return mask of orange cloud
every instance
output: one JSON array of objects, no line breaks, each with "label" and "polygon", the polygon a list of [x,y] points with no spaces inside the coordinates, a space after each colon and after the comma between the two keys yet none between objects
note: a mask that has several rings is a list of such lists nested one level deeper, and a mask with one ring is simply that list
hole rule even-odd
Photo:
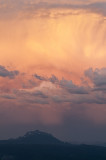
[{"label": "orange cloud", "polygon": [[[98,14],[91,13],[77,12],[77,14],[74,14],[75,11],[71,10],[72,14],[65,15],[58,17],[59,13],[65,14],[69,11],[64,9],[60,10],[53,9],[55,10],[50,10],[50,17],[48,16],[44,18],[40,17],[25,19],[14,19],[16,20],[11,19],[10,21],[2,20],[0,23],[0,45],[1,43],[0,52],[0,64],[2,65],[9,66],[13,65],[17,69],[25,72],[29,72],[29,74],[35,73],[35,71],[41,74],[47,74],[49,77],[52,73],[58,75],[60,78],[65,75],[68,78],[73,77],[73,80],[77,82],[78,77],[80,77],[83,72],[86,68],[93,67],[93,68],[106,66],[105,63],[106,53],[105,55],[106,45],[106,23],[103,17]],[[57,18],[53,16],[57,14]],[[39,13],[43,12],[39,10]]]}]

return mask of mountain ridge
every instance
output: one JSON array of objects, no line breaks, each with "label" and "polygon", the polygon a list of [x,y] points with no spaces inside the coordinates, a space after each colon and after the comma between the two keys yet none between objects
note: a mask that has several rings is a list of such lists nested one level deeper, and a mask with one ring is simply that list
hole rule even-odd
[{"label": "mountain ridge", "polygon": [[25,135],[14,139],[0,140],[0,144],[64,144],[64,142],[63,142],[52,135],[52,134],[37,130],[32,130],[34,131],[28,131]]}]

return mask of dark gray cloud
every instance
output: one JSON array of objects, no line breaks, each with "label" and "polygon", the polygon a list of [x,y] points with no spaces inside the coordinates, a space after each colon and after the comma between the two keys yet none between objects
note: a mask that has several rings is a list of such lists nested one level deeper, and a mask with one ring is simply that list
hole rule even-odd
[{"label": "dark gray cloud", "polygon": [[[86,83],[87,85],[83,84],[77,85],[71,80],[67,80],[63,78],[59,80],[55,75],[53,75],[50,77],[46,77],[39,75],[35,74],[34,76],[35,78],[34,82],[36,82],[37,79],[37,83],[34,83],[35,85],[36,86],[32,85],[25,88],[24,87],[21,89],[11,90],[11,92],[7,94],[6,93],[2,93],[2,98],[11,99],[15,99],[21,103],[28,102],[26,103],[39,104],[49,104],[53,102],[54,103],[61,103],[80,104],[106,104],[106,68],[92,70],[94,69],[90,68],[84,72],[84,75],[90,79],[93,84],[93,86],[92,87],[88,85],[87,81]],[[9,71],[5,69],[5,68],[1,66],[2,70],[1,75],[4,77],[14,78],[14,71]]]},{"label": "dark gray cloud", "polygon": [[43,81],[41,80],[45,81],[48,79],[44,77],[37,74],[34,74],[34,77],[37,79]]},{"label": "dark gray cloud", "polygon": [[0,96],[6,99],[11,99],[9,100],[13,99],[16,99],[15,95],[7,94],[3,94]]},{"label": "dark gray cloud", "polygon": [[42,81],[49,81],[53,83],[57,83],[56,82],[58,83],[59,82],[58,78],[54,75],[53,74],[50,78],[38,75],[39,74],[34,74],[34,77],[39,80]]},{"label": "dark gray cloud", "polygon": [[60,81],[60,85],[61,87],[66,89],[69,93],[74,94],[88,94],[89,93],[89,89],[82,86],[78,86],[74,84],[70,79],[70,81],[68,80],[63,79]]},{"label": "dark gray cloud", "polygon": [[[65,13],[59,13],[59,12],[58,10],[56,14],[55,12],[54,18],[55,18],[59,16],[64,16],[68,14],[69,15],[73,14],[75,13],[71,11],[72,10],[84,10],[84,12],[91,12],[95,13],[93,12],[100,14],[104,16],[106,16],[106,2],[97,2],[93,3],[93,2],[87,4],[85,3],[80,4],[78,3],[79,4],[75,3],[77,4],[72,3],[68,2],[70,3],[63,3],[59,2],[55,3],[57,2],[52,3],[46,2],[41,2],[37,3],[34,3],[30,4],[29,2],[29,5],[25,8],[27,9],[23,11],[27,12],[26,11],[30,13],[28,14],[33,16],[32,17],[39,15],[39,13],[38,15],[39,9],[45,9],[46,9],[44,13],[44,10],[41,11],[41,10],[40,11],[41,14],[40,15],[44,17],[46,17],[50,16],[50,9],[64,9],[64,12]],[[65,12],[65,10],[68,10],[66,9],[70,10],[67,14],[67,12]],[[76,13],[75,14],[80,14],[78,13],[80,12]]]},{"label": "dark gray cloud", "polygon": [[16,70],[10,71],[5,68],[5,67],[0,65],[0,77],[7,77],[11,79],[15,78],[15,75],[16,77],[19,73],[20,72]]},{"label": "dark gray cloud", "polygon": [[58,78],[54,75],[52,75],[49,79],[50,82],[54,83],[58,83],[59,82]]},{"label": "dark gray cloud", "polygon": [[[49,102],[49,98],[48,100],[49,96],[49,95],[44,92],[44,93],[41,91],[37,89],[39,88],[34,87],[36,88],[20,89],[21,90],[18,89],[14,90],[13,93],[14,97],[16,97],[18,102],[20,103],[24,103],[37,104],[48,104]],[[7,96],[7,94],[4,94],[3,98],[5,98],[11,97],[11,93],[10,96],[8,93],[8,97]]]},{"label": "dark gray cloud", "polygon": [[38,90],[39,91],[35,91],[31,94],[34,96],[37,96],[43,98],[47,98],[49,97],[42,92]]},{"label": "dark gray cloud", "polygon": [[[90,68],[84,72],[84,75],[87,77],[92,81],[93,85],[92,87],[88,86],[88,84],[86,81],[87,86],[79,85],[79,86],[74,83],[70,80],[63,79],[59,80],[55,75],[53,75],[49,78],[45,78],[45,77],[40,78],[41,83],[42,82],[44,81],[49,82],[55,85],[60,86],[58,87],[62,90],[60,92],[57,87],[57,93],[55,93],[53,91],[53,95],[50,96],[48,92],[47,94],[49,99],[50,98],[56,103],[63,103],[80,104],[85,104],[83,103],[90,104],[106,104],[106,68],[92,70],[94,69]],[[100,91],[102,92],[97,92]],[[39,75],[38,77],[40,77]],[[52,93],[52,90],[51,91]]]},{"label": "dark gray cloud", "polygon": [[74,94],[88,94],[89,93],[89,89],[82,86],[78,86],[74,84],[71,80],[65,80],[64,78],[61,80],[60,80],[54,75],[53,75],[49,78],[47,78],[36,74],[33,76],[41,81],[48,81],[52,83],[54,83],[58,85],[62,88],[67,90],[69,93]]},{"label": "dark gray cloud", "polygon": [[45,104],[49,104],[50,103],[46,100],[42,99],[34,99],[36,100],[32,99],[26,99],[25,101],[31,104],[43,104],[41,105]]},{"label": "dark gray cloud", "polygon": [[46,99],[44,98],[48,98],[48,96],[41,91],[39,90],[33,89],[29,88],[31,89],[24,89],[18,90],[14,90],[14,94],[18,95],[19,97],[20,95],[23,96],[35,97],[39,98],[38,97]]},{"label": "dark gray cloud", "polygon": [[94,69],[90,68],[89,69],[85,71],[85,76],[86,76],[92,81],[95,86],[96,87],[98,88],[93,88],[99,90],[100,88],[104,90],[106,87],[106,68],[97,69],[93,70]]},{"label": "dark gray cloud", "polygon": [[97,2],[95,3],[89,4],[86,8],[90,9],[92,12],[94,10],[96,12],[104,15],[105,17],[106,15],[106,2]]},{"label": "dark gray cloud", "polygon": [[[77,0],[75,4],[72,0],[71,0],[66,3],[61,3],[64,1],[48,1],[40,0],[42,1],[28,0],[26,1],[22,0],[16,1],[12,0],[9,0],[5,1],[1,1],[0,4],[0,16],[1,18],[5,17],[9,18],[10,17],[14,17],[27,18],[33,18],[37,16],[44,17],[49,17],[51,16],[51,12],[50,9],[57,9],[57,13],[54,14],[54,18],[58,17],[59,16],[63,16],[69,14],[74,14],[71,10],[84,10],[84,12],[93,12],[100,14],[104,16],[106,16],[106,2],[96,2],[90,1],[92,2],[87,3],[84,1],[81,2],[83,3],[79,3]],[[58,10],[59,9],[64,9],[63,13]],[[67,12],[64,11],[67,10],[67,9],[70,10],[67,14]],[[52,16],[53,18],[53,15]]]}]

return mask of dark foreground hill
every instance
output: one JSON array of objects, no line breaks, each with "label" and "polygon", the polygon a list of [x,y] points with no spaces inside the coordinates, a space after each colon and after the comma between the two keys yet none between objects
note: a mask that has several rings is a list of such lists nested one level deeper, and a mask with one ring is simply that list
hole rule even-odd
[{"label": "dark foreground hill", "polygon": [[[34,132],[29,132],[22,137],[16,139],[0,141],[0,160],[106,160],[106,148],[104,147],[95,146],[85,145],[73,145],[62,142],[57,139],[50,134],[38,131],[32,131]],[[41,136],[41,140],[40,138]],[[44,139],[45,137],[45,141]]]},{"label": "dark foreground hill", "polygon": [[106,160],[106,148],[104,147],[89,146],[83,145],[78,145],[80,146],[74,145],[49,145],[44,145],[38,144],[40,145],[26,144],[4,144],[0,145],[0,160]]}]

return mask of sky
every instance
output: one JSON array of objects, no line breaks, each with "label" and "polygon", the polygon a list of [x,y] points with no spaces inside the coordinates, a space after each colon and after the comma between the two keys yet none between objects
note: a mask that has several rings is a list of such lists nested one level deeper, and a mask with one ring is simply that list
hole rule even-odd
[{"label": "sky", "polygon": [[106,142],[106,0],[26,0],[0,0],[0,139],[5,139],[22,135],[28,131],[37,129],[51,133],[62,140],[66,141],[82,143]]}]

